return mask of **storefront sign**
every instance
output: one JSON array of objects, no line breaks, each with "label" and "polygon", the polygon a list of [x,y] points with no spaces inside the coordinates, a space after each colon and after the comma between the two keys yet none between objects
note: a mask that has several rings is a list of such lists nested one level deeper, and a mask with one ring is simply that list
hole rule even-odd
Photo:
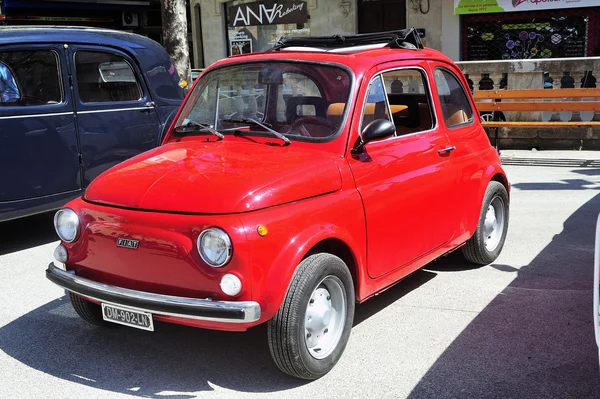
[{"label": "storefront sign", "polygon": [[44,16],[7,16],[6,19],[8,20],[23,21],[42,21],[65,22],[95,22],[100,23],[104,22],[107,23],[111,23],[115,20],[111,18],[103,18],[81,17],[66,17]]},{"label": "storefront sign", "polygon": [[306,2],[302,1],[286,1],[284,2],[258,2],[229,7],[228,10],[228,22],[231,27],[262,25],[293,24],[304,23],[308,21],[308,15]]},{"label": "storefront sign", "polygon": [[599,0],[454,0],[455,10],[455,14],[472,14],[495,13],[510,12],[529,11],[555,9],[574,8],[600,6]]}]

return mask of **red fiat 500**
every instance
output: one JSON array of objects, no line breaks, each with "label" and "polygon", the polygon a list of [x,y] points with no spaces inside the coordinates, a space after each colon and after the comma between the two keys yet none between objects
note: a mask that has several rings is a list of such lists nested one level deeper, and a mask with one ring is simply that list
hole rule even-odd
[{"label": "red fiat 500", "polygon": [[509,219],[509,186],[498,155],[485,135],[463,74],[445,55],[422,47],[417,34],[413,30],[341,37],[283,38],[274,49],[264,53],[230,57],[211,66],[199,77],[160,147],[125,161],[96,178],[81,198],[73,201],[55,215],[55,228],[62,241],[46,274],[50,280],[69,291],[74,310],[85,320],[96,325],[116,323],[152,331],[156,320],[210,329],[240,331],[268,322],[268,341],[273,360],[283,372],[304,379],[316,379],[333,368],[347,344],[352,327],[355,305],[386,289],[429,262],[460,247],[467,260],[483,265],[495,261],[504,245]]}]

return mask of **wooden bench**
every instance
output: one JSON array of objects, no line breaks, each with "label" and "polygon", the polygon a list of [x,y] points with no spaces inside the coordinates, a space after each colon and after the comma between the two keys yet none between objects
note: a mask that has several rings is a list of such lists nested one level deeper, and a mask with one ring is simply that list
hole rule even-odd
[{"label": "wooden bench", "polygon": [[[515,90],[480,90],[475,92],[474,96],[479,112],[563,112],[586,111],[600,111],[600,88],[576,88],[574,89],[537,89]],[[494,130],[494,145],[499,151],[499,128],[600,128],[600,122],[541,122],[529,121],[525,122],[488,121],[482,122],[483,126]],[[584,101],[557,101],[555,99],[587,99]],[[502,100],[518,100],[507,102]],[[599,100],[589,101],[590,98]],[[543,101],[545,100],[554,100],[556,101]]]}]

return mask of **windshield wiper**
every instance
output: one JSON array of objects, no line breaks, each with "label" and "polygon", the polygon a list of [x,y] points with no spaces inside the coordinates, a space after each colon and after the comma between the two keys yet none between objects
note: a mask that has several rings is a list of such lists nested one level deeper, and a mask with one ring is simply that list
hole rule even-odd
[{"label": "windshield wiper", "polygon": [[234,123],[243,123],[248,124],[257,125],[263,128],[274,135],[278,138],[284,141],[285,145],[290,145],[291,141],[287,137],[280,133],[272,129],[269,124],[261,122],[252,118],[241,118],[237,119],[233,118],[229,118],[227,119],[223,119],[223,122]]},{"label": "windshield wiper", "polygon": [[187,124],[178,126],[174,128],[175,134],[182,135],[195,133],[207,131],[216,136],[221,140],[224,138],[224,135],[215,130],[211,125],[197,122],[193,121],[189,121]]}]

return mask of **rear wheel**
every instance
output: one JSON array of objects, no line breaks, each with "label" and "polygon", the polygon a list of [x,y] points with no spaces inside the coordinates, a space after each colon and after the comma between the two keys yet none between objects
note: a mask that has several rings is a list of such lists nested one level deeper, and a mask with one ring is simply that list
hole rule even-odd
[{"label": "rear wheel", "polygon": [[284,300],[278,312],[268,323],[268,341],[271,354],[276,364],[281,371],[295,377],[310,380],[319,378],[331,370],[342,355],[350,335],[354,314],[354,289],[351,274],[343,261],[334,255],[322,253],[310,256],[301,262],[295,272]]},{"label": "rear wheel", "polygon": [[103,320],[101,306],[94,303],[90,302],[75,294],[69,292],[71,302],[74,309],[79,316],[84,320],[89,323],[97,326],[110,327],[114,327],[114,324],[106,322],[107,321]]},{"label": "rear wheel", "polygon": [[509,215],[509,202],[507,190],[502,184],[496,181],[491,181],[486,190],[483,201],[477,228],[474,234],[462,248],[462,252],[465,258],[472,263],[484,265],[491,263],[497,259],[503,247],[507,235]]}]

